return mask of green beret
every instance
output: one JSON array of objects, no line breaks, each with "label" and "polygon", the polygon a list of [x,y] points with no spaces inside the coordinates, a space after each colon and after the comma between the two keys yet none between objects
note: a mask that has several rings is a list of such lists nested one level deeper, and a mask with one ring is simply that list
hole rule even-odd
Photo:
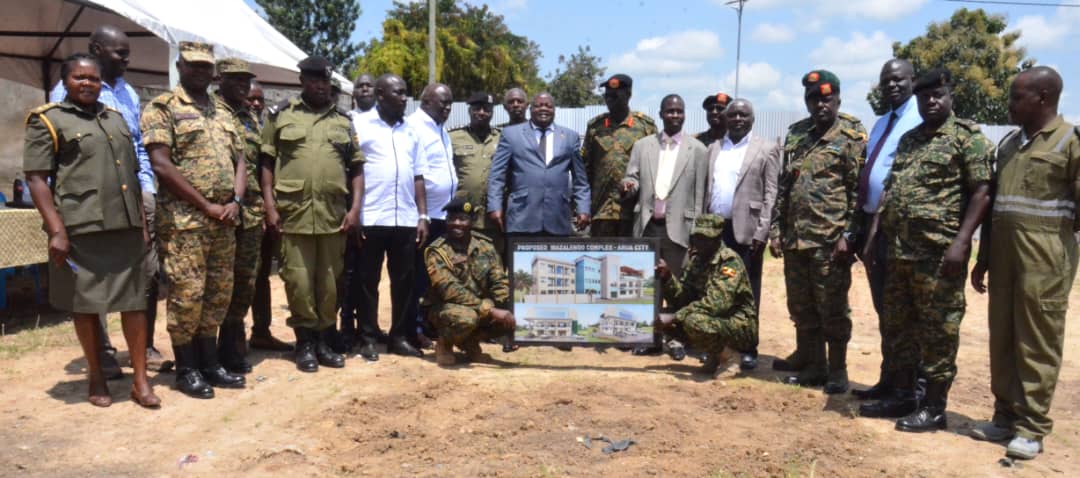
[{"label": "green beret", "polygon": [[827,70],[813,70],[802,77],[802,83],[805,89],[804,93],[804,97],[808,98],[812,96],[827,96],[840,93],[840,80],[835,74]]},{"label": "green beret", "polygon": [[944,86],[949,87],[953,86],[953,81],[951,73],[947,68],[940,67],[929,71],[919,77],[913,86],[913,92],[917,93],[923,90],[936,88]]},{"label": "green beret", "polygon": [[724,217],[713,214],[704,214],[696,217],[691,234],[692,235],[698,235],[709,238],[721,238],[724,226]]}]

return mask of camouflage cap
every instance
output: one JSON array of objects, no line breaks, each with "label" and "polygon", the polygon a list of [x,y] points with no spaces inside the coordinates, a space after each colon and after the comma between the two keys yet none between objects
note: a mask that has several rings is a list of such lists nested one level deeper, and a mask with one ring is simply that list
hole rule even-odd
[{"label": "camouflage cap", "polygon": [[620,89],[624,88],[628,89],[632,87],[632,78],[628,75],[619,73],[612,76],[600,84],[599,86],[608,89]]},{"label": "camouflage cap", "polygon": [[806,98],[813,96],[828,96],[840,93],[840,80],[835,74],[827,70],[813,70],[802,77],[802,83],[805,89],[804,96]]},{"label": "camouflage cap", "polygon": [[249,63],[247,61],[237,58],[223,58],[225,59],[218,60],[216,64],[217,71],[219,75],[245,75],[253,77],[255,74],[251,72]]},{"label": "camouflage cap", "polygon": [[731,101],[730,96],[725,93],[721,92],[714,95],[710,95],[704,99],[702,105],[703,109],[708,110],[715,105],[720,105],[722,109],[726,107]]},{"label": "camouflage cap", "polygon": [[214,63],[213,46],[208,43],[200,42],[180,41],[178,47],[180,58],[189,63]]},{"label": "camouflage cap", "polygon": [[709,238],[721,238],[725,221],[722,216],[711,214],[704,214],[696,217],[691,234],[692,235],[697,235]]},{"label": "camouflage cap", "polygon": [[950,70],[942,67],[936,68],[925,73],[918,78],[913,87],[913,93],[918,93],[923,90],[936,88],[944,86],[950,88],[953,84],[953,79]]}]

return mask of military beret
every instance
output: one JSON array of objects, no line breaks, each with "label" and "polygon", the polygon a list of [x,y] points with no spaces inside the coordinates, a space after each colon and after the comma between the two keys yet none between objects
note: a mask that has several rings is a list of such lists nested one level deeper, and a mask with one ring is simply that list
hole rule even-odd
[{"label": "military beret", "polygon": [[628,89],[632,87],[632,78],[622,73],[613,75],[598,86],[608,89],[617,89],[626,88]]},{"label": "military beret", "polygon": [[804,97],[817,96],[827,96],[840,93],[840,80],[835,74],[827,70],[815,70],[806,74],[802,79],[802,83],[805,88]]},{"label": "military beret", "polygon": [[715,214],[704,214],[696,217],[692,230],[691,235],[697,235],[709,238],[721,238],[725,222],[723,217]]},{"label": "military beret", "polygon": [[208,43],[201,42],[181,41],[178,45],[180,58],[189,63],[214,63],[213,46]]},{"label": "military beret", "polygon": [[482,92],[474,92],[469,98],[466,102],[468,105],[483,104],[493,105],[495,102],[494,96],[488,93]]},{"label": "military beret", "polygon": [[702,107],[706,110],[710,109],[714,105],[720,104],[721,108],[725,108],[731,101],[730,96],[722,92],[715,95],[711,95],[707,97],[703,100]]},{"label": "military beret", "polygon": [[333,69],[332,63],[325,57],[314,55],[315,56],[310,56],[299,62],[298,67],[302,73],[308,74],[316,76],[321,76],[328,79],[332,77]]},{"label": "military beret", "polygon": [[217,61],[216,67],[219,75],[225,75],[229,74],[255,76],[251,71],[249,63],[247,61],[237,58],[225,58]]},{"label": "military beret", "polygon": [[937,88],[943,86],[949,87],[953,86],[953,82],[951,73],[947,68],[939,67],[925,73],[918,78],[913,86],[913,92],[917,93],[923,90]]},{"label": "military beret", "polygon": [[463,213],[471,215],[474,209],[471,203],[463,196],[459,196],[452,199],[443,207],[443,211],[451,214],[454,213]]}]

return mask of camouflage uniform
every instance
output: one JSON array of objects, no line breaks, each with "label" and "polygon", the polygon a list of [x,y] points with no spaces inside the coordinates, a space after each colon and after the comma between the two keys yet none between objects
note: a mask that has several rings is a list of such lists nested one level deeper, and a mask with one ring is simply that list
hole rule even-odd
[{"label": "camouflage uniform", "polygon": [[955,359],[958,346],[960,325],[965,311],[964,289],[966,273],[954,278],[943,278],[940,272],[943,256],[959,232],[969,197],[980,183],[991,181],[991,157],[994,147],[982,134],[975,123],[951,116],[940,128],[929,134],[916,127],[901,137],[891,172],[885,183],[882,202],[879,207],[881,239],[886,241],[888,274],[884,291],[882,326],[888,331],[891,371],[914,369],[921,361],[922,375],[932,382],[951,381],[956,373]]},{"label": "camouflage uniform", "polygon": [[513,331],[490,323],[490,312],[492,308],[508,308],[510,293],[507,275],[498,254],[488,239],[474,232],[466,251],[457,251],[443,236],[437,239],[424,250],[425,266],[432,282],[424,302],[431,304],[427,318],[436,325],[440,339],[459,346],[471,340],[480,340],[507,335]]},{"label": "camouflage uniform", "polygon": [[800,351],[806,350],[819,360],[824,358],[824,342],[834,343],[842,351],[850,338],[851,324],[848,294],[851,283],[850,264],[831,261],[831,256],[836,244],[844,234],[855,234],[858,229],[856,205],[859,172],[863,162],[867,137],[864,129],[856,118],[840,113],[834,125],[822,135],[816,136],[813,120],[808,118],[792,124],[786,139],[770,238],[780,239],[784,253],[784,269],[788,309],[796,327]]},{"label": "camouflage uniform", "polygon": [[621,196],[621,184],[626,172],[632,148],[636,141],[657,132],[657,127],[651,118],[641,112],[631,112],[622,123],[613,125],[608,112],[598,116],[589,121],[582,146],[581,155],[586,167],[586,173],[592,194],[592,203],[590,209],[592,217],[591,236],[596,237],[632,236],[633,220],[632,204],[623,211]]},{"label": "camouflage uniform", "polygon": [[496,251],[501,255],[504,251],[503,233],[493,224],[487,224],[484,206],[487,202],[487,187],[492,157],[499,142],[501,130],[494,126],[485,140],[481,141],[466,126],[452,130],[448,133],[453,146],[453,160],[459,181],[458,194],[464,193],[467,201],[474,206],[474,216],[473,229],[493,238]]},{"label": "camouflage uniform", "polygon": [[[222,322],[232,294],[235,238],[233,229],[203,214],[196,206],[181,199],[166,187],[159,191],[157,206],[157,228],[166,277],[170,284],[167,301],[167,328],[174,345],[185,345],[197,337],[216,336],[218,327]],[[234,198],[235,171],[233,160],[243,152],[243,139],[231,115],[221,109],[212,99],[205,109],[196,104],[182,86],[178,86],[171,92],[163,94],[152,100],[143,111],[141,122],[144,143],[149,150],[152,145],[160,144],[170,147],[170,158],[180,173],[196,191],[213,203],[226,204]]]},{"label": "camouflage uniform", "polygon": [[[720,354],[726,345],[741,351],[753,346],[757,336],[757,324],[753,293],[743,264],[737,253],[722,245],[711,258],[691,253],[680,277],[673,277],[663,282],[663,295],[668,304],[677,311],[673,322],[689,340],[690,345],[702,351],[712,354]],[[712,221],[719,224],[715,238],[719,243],[724,220],[715,215],[702,215],[695,221],[695,234],[701,234],[701,224]]]},{"label": "camouflage uniform", "polygon": [[693,137],[698,140],[707,147],[718,140],[711,134],[710,129],[700,133],[695,134]]}]

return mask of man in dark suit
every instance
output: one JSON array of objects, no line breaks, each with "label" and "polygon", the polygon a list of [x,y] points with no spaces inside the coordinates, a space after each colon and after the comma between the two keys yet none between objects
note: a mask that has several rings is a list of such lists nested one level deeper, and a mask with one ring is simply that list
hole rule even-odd
[{"label": "man in dark suit", "polygon": [[[583,162],[578,149],[579,135],[571,129],[553,124],[555,110],[552,96],[548,93],[540,93],[534,97],[530,110],[530,121],[508,127],[504,130],[492,160],[488,184],[488,217],[503,231],[509,235],[531,235],[570,236],[575,226],[579,231],[589,225],[590,192]],[[509,192],[504,215],[504,190]],[[577,212],[572,226],[572,204]]]}]

